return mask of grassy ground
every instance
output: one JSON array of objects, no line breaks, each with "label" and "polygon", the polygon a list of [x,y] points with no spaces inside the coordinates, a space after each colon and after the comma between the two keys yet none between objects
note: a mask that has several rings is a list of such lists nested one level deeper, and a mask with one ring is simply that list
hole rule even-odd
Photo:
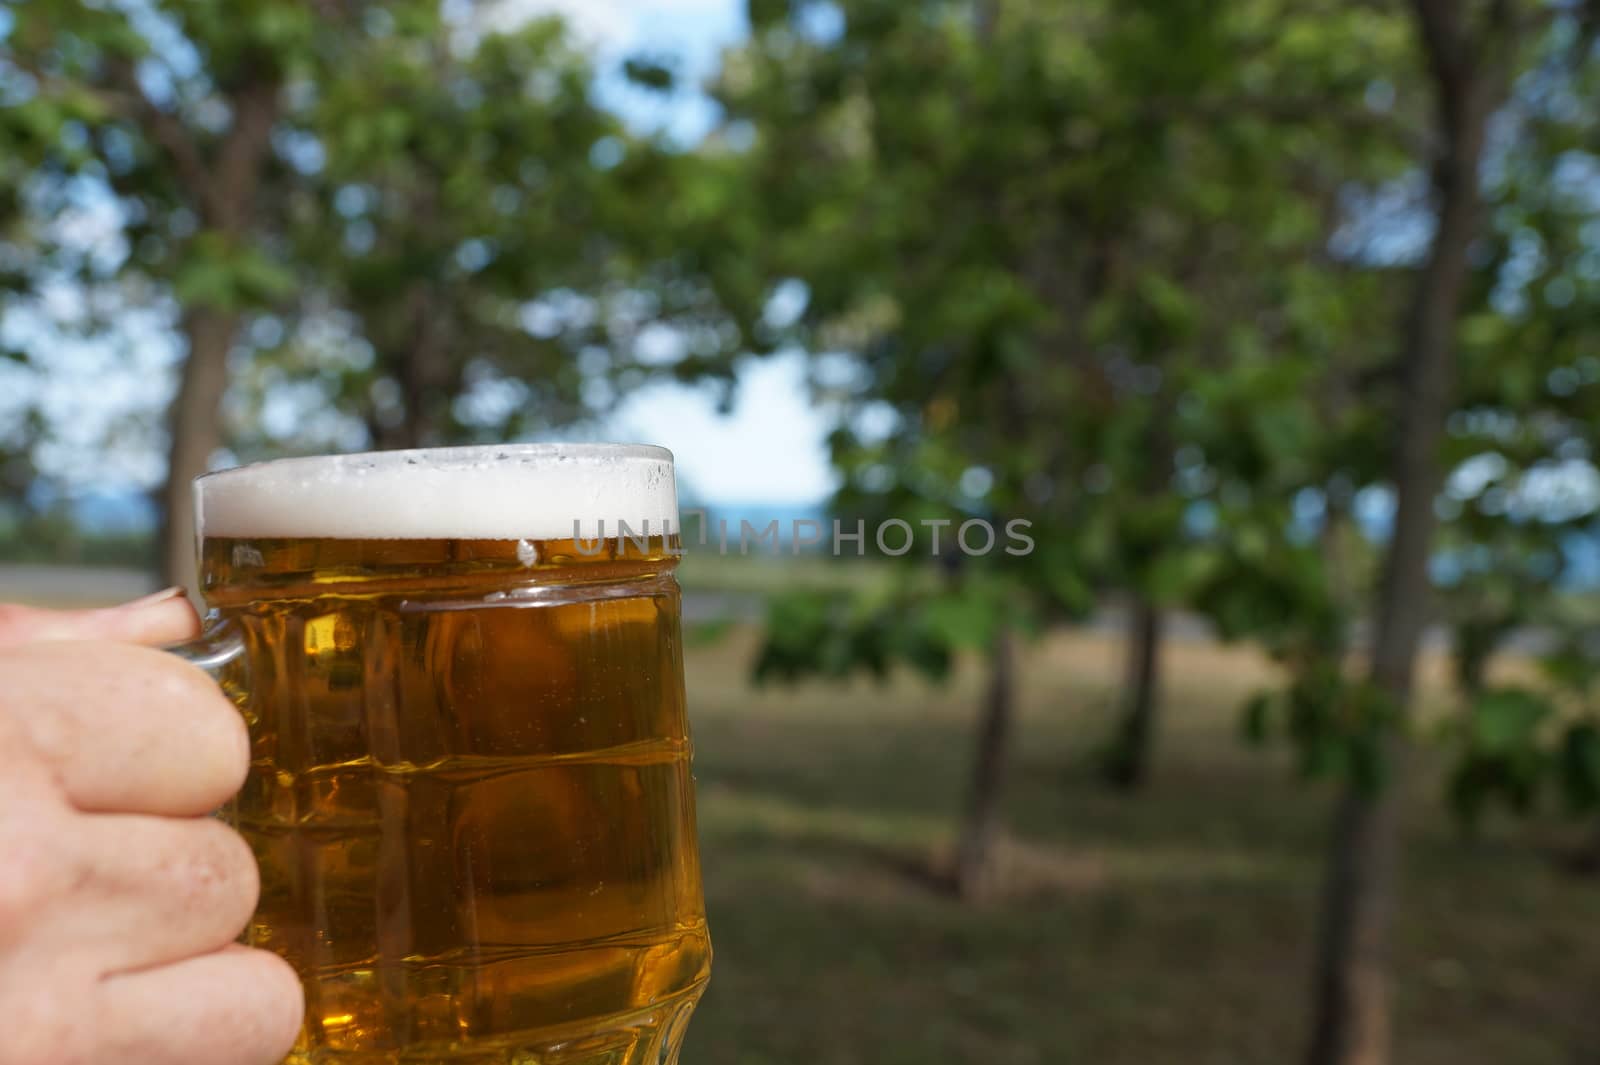
[{"label": "grassy ground", "polygon": [[[1165,1065],[1286,1065],[1299,1057],[1327,791],[1295,782],[1281,758],[1242,748],[1233,727],[1235,706],[1268,672],[1250,656],[1190,643],[1170,650],[1168,716],[1152,790],[1132,800],[1105,795],[1084,768],[1088,752],[1107,725],[1117,646],[1108,636],[1057,637],[1030,652],[1009,813],[1016,834],[1006,855],[1014,897],[975,911],[940,896],[910,872],[946,844],[961,798],[978,677],[968,670],[945,692],[910,679],[891,685],[753,692],[743,682],[751,635],[744,632],[694,652],[689,662],[708,896],[717,955],[712,986],[692,1025],[684,1060],[691,1065]],[[1549,851],[1560,835],[1495,825],[1474,843],[1463,840],[1440,810],[1434,785],[1418,779],[1398,933],[1399,1063],[1411,1065],[1570,1065],[1600,1061],[1600,885],[1561,873]]]}]

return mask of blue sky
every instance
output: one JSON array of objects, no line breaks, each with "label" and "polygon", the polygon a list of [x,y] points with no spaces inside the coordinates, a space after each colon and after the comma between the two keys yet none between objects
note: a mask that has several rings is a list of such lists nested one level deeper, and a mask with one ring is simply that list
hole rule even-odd
[{"label": "blue sky", "polygon": [[[715,70],[721,48],[742,38],[747,30],[743,0],[498,0],[486,6],[486,20],[492,25],[550,13],[560,14],[580,38],[595,48],[612,65],[623,56],[638,52],[669,54],[677,58],[688,83],[701,81]],[[608,103],[642,125],[664,124],[685,140],[694,140],[714,122],[714,108],[698,93],[685,92],[664,105],[655,94],[629,90],[619,79],[611,78],[601,84]]]}]

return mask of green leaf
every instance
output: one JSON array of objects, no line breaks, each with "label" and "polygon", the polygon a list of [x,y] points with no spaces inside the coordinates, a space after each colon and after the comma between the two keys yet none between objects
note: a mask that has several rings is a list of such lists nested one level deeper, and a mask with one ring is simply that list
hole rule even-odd
[{"label": "green leaf", "polygon": [[1276,702],[1275,696],[1269,692],[1261,692],[1251,697],[1244,706],[1241,715],[1241,732],[1247,742],[1257,746],[1265,745],[1272,733]]},{"label": "green leaf", "polygon": [[658,59],[646,57],[630,57],[624,61],[623,68],[624,74],[629,81],[644,88],[660,91],[671,91],[676,83],[676,74],[670,65]]},{"label": "green leaf", "polygon": [[297,289],[296,277],[288,267],[269,258],[258,249],[250,249],[236,259],[232,268],[234,282],[242,302],[253,304],[269,304],[287,297]]},{"label": "green leaf", "polygon": [[734,623],[731,618],[719,618],[688,625],[684,629],[684,646],[697,648],[710,646],[722,641],[732,629]]},{"label": "green leaf", "polygon": [[1600,657],[1590,653],[1579,642],[1575,640],[1542,660],[1541,665],[1546,676],[1555,683],[1575,693],[1583,694],[1600,682]]},{"label": "green leaf", "polygon": [[785,20],[789,17],[790,0],[747,0],[747,13],[749,24],[756,30],[765,29],[771,25]]},{"label": "green leaf", "polygon": [[941,596],[923,607],[923,618],[930,632],[946,645],[955,648],[983,648],[991,642],[998,619],[992,604],[984,598],[976,595],[955,593]]},{"label": "green leaf", "polygon": [[1600,728],[1590,721],[1572,725],[1564,735],[1559,757],[1562,790],[1569,808],[1575,813],[1590,813],[1600,807]]},{"label": "green leaf", "polygon": [[1058,606],[1072,616],[1081,616],[1091,611],[1095,604],[1094,591],[1086,579],[1083,566],[1070,550],[1054,540],[1039,545],[1033,560],[1042,572],[1045,589]]},{"label": "green leaf", "polygon": [[1164,605],[1176,605],[1186,602],[1211,581],[1223,565],[1221,554],[1213,548],[1201,546],[1185,546],[1162,552],[1149,567],[1142,582],[1148,596],[1155,601]]},{"label": "green leaf", "polygon": [[210,231],[199,234],[187,244],[173,277],[174,296],[185,306],[207,306],[225,310],[267,305],[287,297],[298,288],[297,279],[288,267],[270,258],[259,248],[241,246],[233,239],[221,233]]},{"label": "green leaf", "polygon": [[1486,754],[1504,754],[1528,748],[1533,744],[1539,726],[1554,713],[1554,706],[1542,695],[1521,688],[1497,688],[1484,692],[1471,706],[1471,742],[1475,749]]}]

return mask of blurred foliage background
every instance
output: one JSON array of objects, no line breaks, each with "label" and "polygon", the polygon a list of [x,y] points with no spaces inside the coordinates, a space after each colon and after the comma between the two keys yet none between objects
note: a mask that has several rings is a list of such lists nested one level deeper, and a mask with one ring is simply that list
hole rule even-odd
[{"label": "blurred foliage background", "polygon": [[[188,480],[210,467],[276,455],[594,434],[621,402],[666,379],[734,396],[744,366],[801,352],[839,486],[824,515],[904,538],[774,560],[691,552],[684,563],[717,979],[691,1030],[689,1059],[713,1063],[1122,1062],[1565,1065],[1600,1060],[1592,992],[1600,983],[1600,469],[1600,4],[1575,0],[748,0],[741,35],[702,84],[666,46],[611,56],[539,4],[330,0],[26,0],[0,4],[0,549],[7,595],[64,603],[189,574]],[[604,83],[670,108],[691,94],[714,116],[702,137],[630,120]],[[109,528],[84,503],[107,484],[150,491],[156,523]],[[956,531],[972,520],[1029,529],[1031,552],[964,551]],[[85,372],[62,352],[97,351]]]}]

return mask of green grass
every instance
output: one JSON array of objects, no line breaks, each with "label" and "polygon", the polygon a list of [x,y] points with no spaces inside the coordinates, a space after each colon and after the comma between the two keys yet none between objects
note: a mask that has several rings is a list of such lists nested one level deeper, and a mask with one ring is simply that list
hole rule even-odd
[{"label": "green grass", "polygon": [[[1109,638],[1059,637],[1030,651],[1008,808],[1014,835],[1005,853],[1010,898],[974,910],[941,895],[915,873],[947,844],[960,805],[979,676],[967,669],[944,691],[917,682],[754,692],[743,683],[752,634],[737,631],[728,641],[693,649],[689,660],[706,884],[716,955],[712,985],[690,1028],[688,1065],[1166,1065],[1293,1065],[1301,1049],[1327,791],[1295,781],[1281,756],[1244,749],[1234,731],[1234,707],[1268,673],[1250,657],[1193,644],[1170,649],[1168,713],[1151,790],[1133,799],[1106,795],[1086,770],[1087,756],[1106,728],[1118,650]],[[1600,885],[1563,874],[1550,852],[1560,833],[1502,824],[1467,842],[1441,811],[1433,781],[1416,780],[1397,944],[1399,1065],[1569,1065],[1600,1060]]]}]

